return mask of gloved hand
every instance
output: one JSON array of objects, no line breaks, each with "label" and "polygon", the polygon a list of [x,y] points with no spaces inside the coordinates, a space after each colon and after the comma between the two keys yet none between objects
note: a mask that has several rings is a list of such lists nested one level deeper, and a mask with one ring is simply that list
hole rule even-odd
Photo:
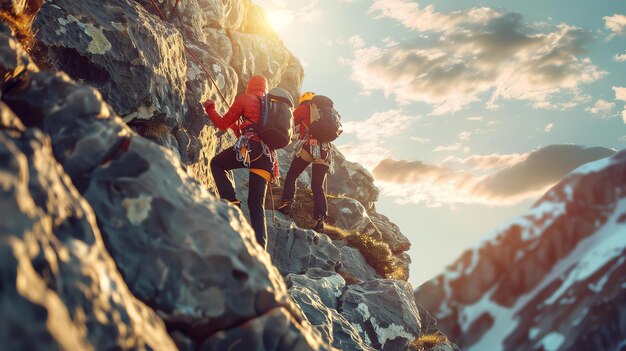
[{"label": "gloved hand", "polygon": [[208,100],[204,102],[203,105],[204,108],[207,113],[207,115],[210,110],[215,110],[215,102],[212,100]]}]

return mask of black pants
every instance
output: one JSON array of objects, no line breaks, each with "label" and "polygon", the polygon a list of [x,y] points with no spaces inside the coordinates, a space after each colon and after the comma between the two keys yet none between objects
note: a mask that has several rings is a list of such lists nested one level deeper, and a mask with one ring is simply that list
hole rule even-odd
[{"label": "black pants", "polygon": [[[255,233],[257,242],[266,249],[267,241],[267,232],[265,214],[265,199],[268,180],[257,174],[250,172],[249,179],[249,185],[248,206],[250,214],[250,223]],[[234,203],[238,203],[236,196],[232,174],[228,171],[246,167],[242,162],[237,161],[237,151],[233,148],[229,148],[214,157],[211,162],[211,171],[221,198]],[[266,171],[270,176],[272,173],[273,165],[269,157],[263,154],[262,145],[258,142],[254,141],[250,141],[250,147],[251,161],[250,170],[254,169]]]},{"label": "black pants", "polygon": [[[321,217],[326,218],[327,216],[327,205],[324,187],[327,175],[330,167],[324,164],[313,163],[312,170],[312,175],[311,188],[313,193],[314,207],[314,218],[317,219]],[[295,195],[297,178],[308,166],[311,162],[306,160],[301,157],[296,157],[290,166],[285,181],[282,200],[288,202],[293,202]],[[323,151],[321,157],[325,158],[327,157],[326,152]],[[306,146],[305,151],[310,152]]]}]

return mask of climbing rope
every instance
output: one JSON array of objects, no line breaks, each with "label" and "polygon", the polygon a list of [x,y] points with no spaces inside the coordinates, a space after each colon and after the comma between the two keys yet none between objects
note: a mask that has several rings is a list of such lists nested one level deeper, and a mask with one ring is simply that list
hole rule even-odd
[{"label": "climbing rope", "polygon": [[[186,45],[183,39],[183,45],[185,50],[205,73],[215,87],[219,96],[228,108],[230,108],[230,105],[222,93],[219,87],[216,82],[212,76],[206,68],[198,58]],[[161,10],[155,2],[155,0],[149,0],[158,13],[162,20],[169,23],[169,19]],[[178,6],[180,0],[177,0],[172,11],[172,12],[176,11],[176,7]]]}]

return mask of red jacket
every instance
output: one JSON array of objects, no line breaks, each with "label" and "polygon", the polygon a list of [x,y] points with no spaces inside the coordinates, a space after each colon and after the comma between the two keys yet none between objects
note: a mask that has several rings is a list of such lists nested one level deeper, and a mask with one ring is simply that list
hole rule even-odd
[{"label": "red jacket", "polygon": [[298,126],[299,124],[299,129],[300,139],[304,139],[310,125],[310,105],[307,103],[303,103],[298,106],[293,112],[294,120],[294,125]]},{"label": "red jacket", "polygon": [[[239,137],[241,132],[254,123],[257,123],[261,115],[261,105],[259,97],[265,96],[267,92],[267,80],[262,76],[253,76],[250,80],[248,84],[246,93],[237,96],[231,107],[223,117],[216,111],[214,106],[205,110],[216,127],[221,130],[225,130],[230,127]],[[242,116],[246,118],[240,123],[237,123]]]}]

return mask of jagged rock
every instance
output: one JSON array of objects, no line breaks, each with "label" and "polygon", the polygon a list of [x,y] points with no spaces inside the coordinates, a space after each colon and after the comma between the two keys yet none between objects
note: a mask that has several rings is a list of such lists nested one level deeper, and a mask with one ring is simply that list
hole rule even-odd
[{"label": "jagged rock", "polygon": [[410,283],[394,280],[375,280],[367,282],[348,286],[347,290],[340,299],[340,313],[349,321],[355,325],[359,326],[361,335],[373,348],[380,350],[395,350],[406,349],[413,340],[419,337],[421,327],[418,309],[413,298]]},{"label": "jagged rock", "polygon": [[[190,39],[202,40],[204,33],[199,29],[204,28],[216,28],[239,29],[242,25],[247,9],[247,1],[243,0],[205,0],[187,1],[165,0],[154,1],[161,12],[165,15],[172,21],[176,23],[185,23],[194,24],[186,28],[187,34],[191,34]],[[160,15],[149,0],[136,0],[140,3],[149,11],[156,15]]]},{"label": "jagged rock", "polygon": [[[168,322],[185,322],[197,333],[209,335],[218,330],[229,328],[268,310],[286,304],[283,287],[273,285],[278,273],[272,267],[268,257],[255,243],[253,234],[238,211],[224,202],[217,202],[200,187],[194,185],[176,168],[174,158],[144,139],[134,138],[124,155],[92,173],[92,181],[85,195],[102,219],[101,228],[107,235],[110,249],[137,296],[157,306]],[[146,272],[144,266],[151,261],[153,270]],[[198,269],[213,266],[220,269]]]},{"label": "jagged rock", "polygon": [[[66,172],[73,180],[74,184],[79,190],[83,190],[89,180],[84,176],[113,156],[125,143],[131,134],[131,130],[122,123],[112,122],[113,114],[110,109],[101,99],[100,94],[92,89],[76,85],[64,74],[30,73],[19,86],[4,94],[2,98],[19,116],[28,116],[29,124],[42,127],[52,138],[55,156],[63,166]],[[78,119],[74,116],[86,116]]]},{"label": "jagged rock", "polygon": [[371,208],[373,203],[378,200],[379,190],[374,184],[374,180],[371,174],[364,167],[357,163],[351,162],[345,159],[345,157],[336,149],[335,164],[335,170],[334,174],[329,174],[328,179],[328,192],[337,195],[341,195],[358,200],[367,209]]},{"label": "jagged rock", "polygon": [[[84,349],[175,350],[175,346],[167,333],[163,323],[152,310],[139,301],[130,293],[110,256],[106,251],[95,222],[93,211],[81,197],[52,155],[50,143],[38,130],[30,130],[17,137],[0,130],[0,171],[3,187],[0,203],[3,219],[0,224],[0,316],[3,326],[0,330],[0,339],[5,350],[42,350],[55,349],[78,350]],[[10,114],[6,105],[0,105],[3,115]]]},{"label": "jagged rock", "polygon": [[359,250],[349,246],[343,241],[335,241],[334,243],[340,251],[341,255],[341,262],[342,264],[339,270],[340,273],[346,274],[363,282],[381,278],[375,270],[375,269],[368,265],[365,259]]},{"label": "jagged rock", "polygon": [[585,165],[573,172],[544,195],[524,216],[512,220],[473,248],[467,251],[441,275],[421,286],[416,292],[416,299],[437,317],[441,330],[464,350],[481,351],[494,344],[508,351],[534,350],[613,350],[623,346],[623,337],[626,333],[626,297],[623,284],[626,273],[626,248],[624,220],[626,216],[626,151],[622,151],[614,156]]},{"label": "jagged rock", "polygon": [[262,74],[267,78],[270,87],[275,87],[280,84],[283,72],[285,72],[290,64],[291,54],[283,47],[278,39],[272,39],[262,35],[231,32],[230,37],[233,48],[233,58],[231,63],[235,71],[239,72],[240,81],[238,91],[245,91],[248,80],[255,74]]},{"label": "jagged rock", "polygon": [[306,271],[306,273],[301,275],[295,274],[288,274],[285,278],[288,288],[297,287],[304,287],[313,291],[319,298],[322,303],[329,308],[336,309],[337,307],[337,300],[342,294],[346,284],[344,279],[337,273],[327,271],[317,268],[313,268]]},{"label": "jagged rock", "polygon": [[340,266],[340,253],[327,235],[319,234],[312,230],[298,228],[293,222],[280,220],[278,217],[276,223],[268,222],[268,252],[272,258],[272,262],[284,276],[290,273],[302,274],[311,268],[320,268],[320,269],[334,272],[336,267]]},{"label": "jagged rock", "polygon": [[411,245],[409,239],[405,236],[402,233],[398,226],[392,222],[385,216],[381,214],[375,213],[371,213],[370,218],[378,230],[382,235],[383,241],[388,244],[393,253],[399,253],[410,250]]},{"label": "jagged rock", "polygon": [[334,225],[349,231],[353,231],[366,234],[378,240],[382,240],[383,236],[373,223],[368,214],[367,211],[360,202],[351,198],[340,197],[335,198],[330,197],[327,202],[328,204],[328,215],[333,221]]},{"label": "jagged rock", "polygon": [[302,85],[304,74],[303,68],[299,61],[296,57],[292,55],[289,60],[287,67],[282,75],[281,80],[278,86],[288,91],[291,95],[297,104],[299,98],[300,92],[300,88]]},{"label": "jagged rock", "polygon": [[246,322],[232,329],[219,332],[209,338],[199,349],[201,351],[220,351],[224,350],[241,351],[286,351],[331,350],[331,348],[322,343],[320,339],[312,337],[310,331],[302,328],[293,319],[289,312],[283,308],[276,308],[257,318]]},{"label": "jagged rock", "polygon": [[301,286],[294,286],[289,289],[289,293],[302,310],[308,320],[317,330],[321,335],[322,338],[326,343],[331,344],[333,340],[332,319],[330,310],[311,289]]},{"label": "jagged rock", "polygon": [[181,124],[184,114],[183,107],[187,69],[182,37],[173,27],[164,23],[136,2],[128,0],[112,0],[105,3],[94,0],[73,1],[69,0],[48,0],[38,14],[35,25],[39,42],[48,48],[51,59],[57,63],[57,67],[76,79],[99,89],[104,97],[126,121],[139,120],[150,120],[152,129],[158,128],[159,124],[171,127]]},{"label": "jagged rock", "polygon": [[334,309],[330,308],[321,301],[318,295],[312,290],[303,285],[299,286],[294,286],[289,290],[291,295],[306,315],[308,321],[318,330],[325,341],[344,351],[364,351],[372,350],[361,338],[355,327],[342,316]]}]

